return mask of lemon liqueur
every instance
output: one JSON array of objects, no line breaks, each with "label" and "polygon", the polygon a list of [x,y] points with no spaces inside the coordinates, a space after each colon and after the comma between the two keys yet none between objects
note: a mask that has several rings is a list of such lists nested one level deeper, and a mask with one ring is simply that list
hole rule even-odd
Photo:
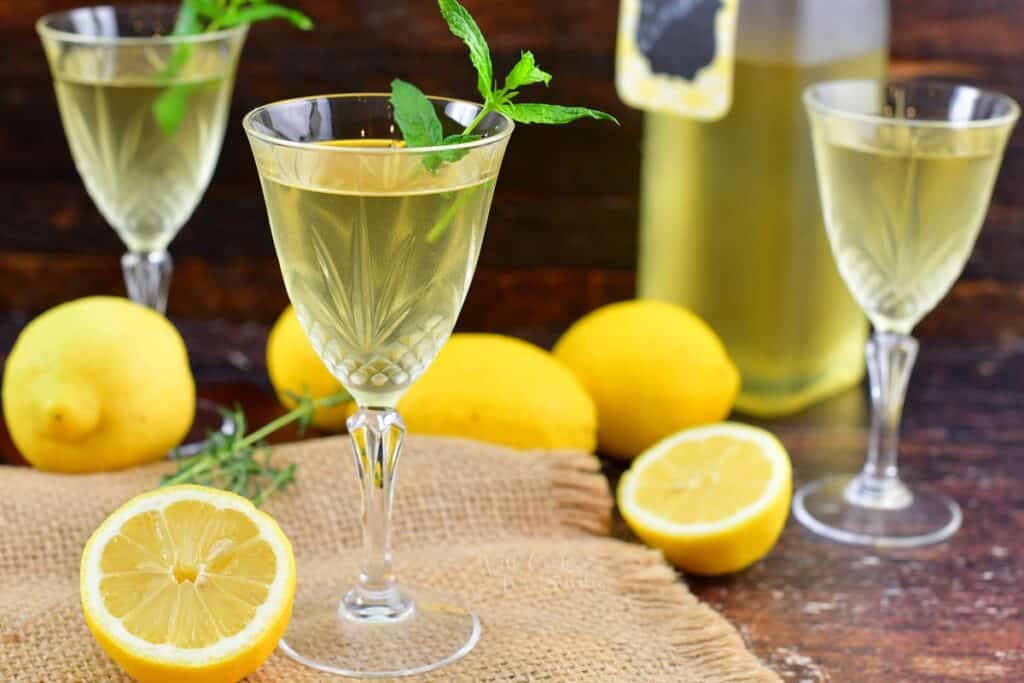
[{"label": "lemon liqueur", "polygon": [[[163,251],[196,207],[214,171],[221,146],[230,99],[234,61],[225,61],[220,55],[220,46],[191,45],[191,55],[180,73],[171,81],[162,83],[147,73],[147,54],[144,50],[121,51],[117,77],[109,78],[93,53],[81,51],[68,53],[54,72],[54,83],[64,129],[78,171],[96,206],[132,252]],[[153,111],[170,86],[188,90],[188,104],[172,132],[163,127]]]},{"label": "lemon liqueur", "polygon": [[206,0],[180,0],[179,4],[96,5],[57,12],[41,17],[36,25],[51,69],[63,127],[77,169],[92,200],[129,250],[121,257],[126,287],[132,300],[164,313],[173,269],[167,246],[193,212],[212,177],[224,135],[236,65],[251,22],[281,18],[302,29],[312,28],[312,21],[302,13],[264,0],[233,0],[229,3]]},{"label": "lemon liqueur", "polygon": [[[417,155],[383,164],[379,173],[367,172],[376,158],[352,150],[397,147],[391,140],[341,140],[324,144],[337,150],[336,156],[316,162],[330,167],[329,178],[313,173],[304,185],[278,176],[274,166],[262,175],[263,192],[285,283],[301,324],[324,363],[362,405],[392,406],[437,354],[451,332],[469,286],[480,249],[498,168],[485,164],[491,157],[471,154],[456,167],[449,165],[432,175],[423,168]],[[390,181],[398,174],[418,178],[409,186],[394,186]],[[354,179],[339,189],[336,178]]]},{"label": "lemon liqueur", "polygon": [[930,487],[909,487],[900,477],[898,465],[900,422],[909,381],[920,346],[911,329],[947,292],[965,264],[984,218],[1005,146],[1020,113],[1019,105],[1005,95],[964,85],[923,81],[903,83],[872,80],[846,80],[814,84],[803,96],[813,128],[813,143],[828,235],[841,274],[876,329],[866,346],[872,409],[866,461],[861,473],[828,476],[803,485],[794,498],[793,515],[813,532],[833,540],[875,547],[916,547],[944,541],[960,527],[964,515],[957,501]]},{"label": "lemon liqueur", "polygon": [[455,599],[430,590],[399,585],[393,571],[390,522],[395,476],[406,428],[394,405],[448,341],[475,267],[497,175],[514,123],[567,123],[580,118],[613,119],[592,109],[520,101],[523,87],[552,80],[525,51],[501,83],[496,79],[488,45],[470,13],[455,0],[439,0],[438,6],[452,33],[467,45],[483,104],[427,96],[415,86],[396,77],[389,93],[316,96],[275,103],[255,109],[244,120],[261,181],[281,270],[300,325],[326,366],[356,400],[359,409],[346,420],[360,491],[363,550],[358,576],[346,592],[325,582],[300,583],[293,617],[280,647],[289,657],[321,671],[357,677],[392,677],[426,672],[460,659],[474,647],[481,635],[481,621]]},{"label": "lemon liqueur", "polygon": [[875,135],[865,136],[854,121],[832,121],[825,117],[815,130],[816,146],[828,235],[839,269],[857,301],[867,314],[876,330],[909,334],[916,323],[944,297],[964,267],[981,228],[1001,161],[1007,131],[996,127],[958,131],[880,127]]},{"label": "lemon liqueur", "polygon": [[777,0],[743,4],[740,11],[731,110],[719,121],[704,122],[666,113],[647,113],[645,125],[638,294],[682,304],[700,315],[719,333],[743,376],[738,408],[760,415],[790,413],[844,386],[855,383],[862,375],[866,321],[839,277],[824,234],[808,127],[799,96],[810,83],[837,78],[882,76],[886,69],[886,24],[880,3],[837,3],[828,15],[811,12],[796,16],[794,7],[817,4]]}]

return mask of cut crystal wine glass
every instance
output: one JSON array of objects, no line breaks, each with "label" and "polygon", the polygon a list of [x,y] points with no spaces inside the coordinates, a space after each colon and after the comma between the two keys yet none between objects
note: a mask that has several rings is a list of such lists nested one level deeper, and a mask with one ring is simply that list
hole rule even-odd
[{"label": "cut crystal wine glass", "polygon": [[[474,130],[482,139],[457,146],[411,149],[401,144],[388,95],[357,94],[302,98],[263,106],[248,114],[243,123],[252,146],[285,285],[301,325],[323,362],[358,402],[358,410],[348,421],[361,497],[363,549],[358,578],[316,578],[312,567],[298,587],[294,614],[281,648],[297,660],[322,671],[364,677],[400,676],[428,671],[464,656],[478,642],[480,620],[456,598],[397,582],[392,566],[391,512],[396,472],[406,429],[395,407],[400,397],[430,364],[451,333],[474,272],[498,173],[514,123],[502,114],[488,113]],[[431,97],[446,134],[462,131],[481,111],[479,104]]]}]

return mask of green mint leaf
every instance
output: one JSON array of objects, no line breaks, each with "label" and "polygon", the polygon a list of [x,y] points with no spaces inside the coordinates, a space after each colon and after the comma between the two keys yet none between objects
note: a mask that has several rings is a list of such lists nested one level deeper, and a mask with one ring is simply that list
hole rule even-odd
[{"label": "green mint leaf", "polygon": [[195,0],[182,0],[172,35],[188,35],[200,32],[201,28],[196,5]]},{"label": "green mint leaf", "polygon": [[190,83],[170,86],[163,90],[152,104],[152,110],[154,117],[166,136],[173,137],[183,122],[193,87]]},{"label": "green mint leaf", "polygon": [[468,11],[456,0],[439,0],[439,6],[443,17],[447,23],[452,34],[462,39],[469,48],[470,59],[478,74],[478,89],[482,97],[486,100],[490,99],[493,93],[493,69],[489,47],[483,35],[475,21]]},{"label": "green mint leaf", "polygon": [[528,124],[566,124],[584,118],[610,121],[619,124],[616,118],[604,112],[584,107],[568,106],[534,103],[515,103],[505,102],[500,105],[500,110],[516,122]]},{"label": "green mint leaf", "polygon": [[[152,111],[155,119],[167,137],[173,137],[179,128],[184,118],[191,89],[188,85],[171,85],[162,92],[152,104]],[[209,0],[182,0],[172,35],[189,35],[201,32],[199,17],[200,9],[206,9]],[[193,45],[186,43],[175,45],[160,75],[163,79],[172,80],[178,76],[192,55]]]},{"label": "green mint leaf", "polygon": [[[459,145],[481,139],[482,136],[474,134],[454,134],[444,137],[440,144],[443,145]],[[464,157],[469,151],[468,149],[452,149],[440,152],[444,161],[451,162],[457,161]]]},{"label": "green mint leaf", "polygon": [[518,93],[513,91],[523,86],[542,82],[546,87],[550,83],[552,76],[538,67],[531,51],[523,51],[519,61],[512,69],[506,77],[503,90],[506,98],[511,99]]},{"label": "green mint leaf", "polygon": [[433,152],[424,156],[421,161],[423,165],[430,173],[435,174],[437,173],[443,160],[441,154],[437,152]]},{"label": "green mint leaf", "polygon": [[159,75],[162,79],[172,80],[180,74],[191,57],[193,52],[193,45],[189,43],[183,43],[175,46],[167,62]]},{"label": "green mint leaf", "polygon": [[[443,145],[458,145],[479,140],[482,136],[473,134],[454,134],[444,138],[441,143]],[[469,149],[449,149],[439,152],[441,159],[445,162],[454,163],[460,160],[469,153]]]},{"label": "green mint leaf", "polygon": [[[470,151],[466,149],[448,149],[430,153],[424,157],[422,163],[431,173],[436,173],[442,162],[454,163],[460,160]],[[472,142],[480,139],[481,135],[459,133],[447,136],[440,141],[437,145],[458,145],[469,142]]]},{"label": "green mint leaf", "polygon": [[224,13],[224,11],[215,0],[193,0],[197,12],[200,17],[209,20],[215,19]]},{"label": "green mint leaf", "polygon": [[270,3],[261,3],[251,6],[237,9],[222,16],[216,23],[218,28],[227,28],[239,25],[280,18],[288,21],[298,28],[310,31],[313,27],[313,21],[305,14],[297,10]]},{"label": "green mint leaf", "polygon": [[433,105],[418,87],[399,79],[394,79],[391,84],[391,102],[394,112],[394,119],[399,128],[408,147],[422,147],[440,144],[442,137],[442,126]]}]

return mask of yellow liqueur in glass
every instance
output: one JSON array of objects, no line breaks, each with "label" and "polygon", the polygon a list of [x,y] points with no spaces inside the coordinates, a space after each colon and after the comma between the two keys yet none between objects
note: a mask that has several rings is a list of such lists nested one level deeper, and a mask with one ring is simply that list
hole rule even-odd
[{"label": "yellow liqueur in glass", "polygon": [[135,301],[164,313],[173,267],[167,247],[195,210],[213,175],[224,136],[238,59],[248,30],[248,24],[206,33],[174,34],[180,11],[179,6],[129,5],[84,7],[43,16],[36,24],[49,63],[64,131],[78,172],[94,204],[128,249],[121,259],[128,295]]},{"label": "yellow liqueur in glass", "polygon": [[966,86],[923,82],[899,83],[850,80],[815,84],[806,90],[804,100],[812,125],[814,150],[829,243],[845,283],[875,328],[866,348],[872,410],[866,463],[858,475],[833,475],[804,485],[793,496],[794,517],[821,536],[846,543],[888,547],[916,547],[947,540],[960,526],[963,515],[957,502],[927,486],[910,486],[901,479],[898,467],[899,427],[906,391],[919,346],[910,333],[917,322],[945,296],[965,265],[985,216],[1007,141],[1020,112],[1017,103],[1003,95]]},{"label": "yellow liqueur in glass", "polygon": [[[479,167],[489,161],[473,154],[459,162],[465,168],[443,170],[435,176],[424,171],[417,156],[384,162],[379,170],[359,154],[339,155],[323,163],[302,182],[293,174],[285,179],[272,168],[261,174],[265,200],[284,279],[301,324],[328,368],[344,383],[361,404],[390,408],[431,362],[449,336],[471,282],[483,237],[497,169]],[[337,149],[382,149],[402,147],[389,140],[334,140],[320,144]],[[415,188],[405,187],[395,177],[404,173],[418,178]],[[338,178],[351,178],[339,188]]]},{"label": "yellow liqueur in glass", "polygon": [[[310,667],[341,675],[375,677],[420,674],[461,658],[474,647],[481,634],[481,621],[456,598],[398,582],[392,567],[391,511],[396,469],[407,429],[395,408],[399,398],[435,358],[452,331],[474,273],[499,169],[514,124],[508,117],[465,101],[423,98],[450,134],[474,123],[479,139],[442,148],[410,147],[401,143],[390,96],[354,94],[304,98],[267,105],[249,113],[244,122],[259,173],[275,246],[287,291],[302,327],[322,361],[358,403],[359,409],[347,421],[360,488],[363,552],[355,585],[299,581],[293,616],[281,646],[288,655]],[[442,164],[431,163],[433,153],[448,155]]]},{"label": "yellow liqueur in glass", "polygon": [[829,238],[842,276],[876,329],[906,334],[948,291],[966,263],[982,225],[1002,157],[1004,132],[998,129],[956,134],[911,135],[891,129],[874,141],[859,140],[853,125],[847,132],[834,125],[819,133],[819,155],[822,183],[831,189],[824,197]]},{"label": "yellow liqueur in glass", "polygon": [[118,66],[124,72],[108,80],[97,72],[94,56],[86,52],[72,52],[62,61],[62,68],[53,75],[64,130],[79,174],[101,213],[132,252],[164,251],[196,207],[214,171],[221,146],[231,94],[230,79],[232,64],[224,64],[216,47],[195,46],[183,72],[174,78],[172,85],[189,90],[186,112],[173,135],[160,126],[153,107],[169,87],[143,75],[144,67],[132,67],[124,61],[145,58],[142,53],[125,54]]}]

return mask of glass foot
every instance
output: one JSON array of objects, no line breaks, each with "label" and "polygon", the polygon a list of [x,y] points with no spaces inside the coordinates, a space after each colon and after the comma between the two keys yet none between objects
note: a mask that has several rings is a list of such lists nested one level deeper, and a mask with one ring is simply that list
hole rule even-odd
[{"label": "glass foot", "polygon": [[793,513],[799,522],[817,534],[842,543],[880,547],[911,548],[937,543],[946,540],[961,527],[962,517],[960,506],[952,499],[940,493],[924,489],[901,489],[909,495],[898,506],[870,507],[854,504],[850,499],[850,493],[856,491],[857,487],[850,488],[855,475],[837,475],[824,478],[805,485],[796,492],[793,501]]},{"label": "glass foot", "polygon": [[399,611],[393,616],[354,611],[338,600],[339,590],[324,586],[304,588],[301,584],[296,597],[292,618],[280,646],[283,652],[304,665],[329,673],[360,678],[381,678],[413,675],[430,671],[458,660],[472,650],[480,638],[481,626],[479,619],[453,598],[430,590],[402,587],[403,604],[408,599],[409,608]]},{"label": "glass foot", "polygon": [[234,434],[237,426],[231,416],[222,410],[215,402],[199,397],[196,401],[196,410],[192,427],[183,444],[168,453],[168,459],[176,459],[187,458],[200,453],[207,444],[207,435],[215,431],[228,435]]}]

